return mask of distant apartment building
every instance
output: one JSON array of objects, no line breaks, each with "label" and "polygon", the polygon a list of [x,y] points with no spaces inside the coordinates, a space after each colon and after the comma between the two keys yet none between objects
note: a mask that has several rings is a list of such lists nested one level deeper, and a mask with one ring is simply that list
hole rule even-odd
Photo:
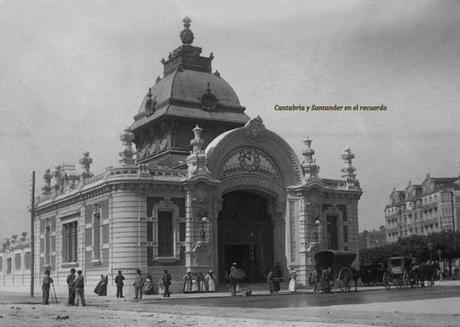
[{"label": "distant apartment building", "polygon": [[371,231],[365,230],[359,234],[360,245],[360,249],[368,249],[377,247],[381,245],[385,244],[386,240],[385,225],[384,227],[383,225],[379,227],[379,230],[375,230],[375,229]]},{"label": "distant apartment building", "polygon": [[460,230],[460,177],[434,178],[428,174],[421,185],[413,184],[410,181],[405,190],[396,190],[395,187],[390,195],[389,202],[385,208],[385,227],[386,241],[389,243],[397,241],[398,238],[405,237],[412,235],[427,235],[434,232],[447,231],[456,231]]}]

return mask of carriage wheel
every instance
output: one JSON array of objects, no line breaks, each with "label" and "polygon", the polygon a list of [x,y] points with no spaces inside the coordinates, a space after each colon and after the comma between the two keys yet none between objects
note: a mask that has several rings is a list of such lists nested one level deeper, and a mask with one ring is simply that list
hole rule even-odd
[{"label": "carriage wheel", "polygon": [[353,274],[350,268],[346,267],[345,267],[340,270],[340,271],[337,278],[338,282],[338,285],[342,292],[349,292],[350,290],[350,284],[353,279]]},{"label": "carriage wheel", "polygon": [[387,271],[388,272],[384,272],[382,279],[384,287],[387,289],[390,289],[391,287],[391,276],[389,272]]},{"label": "carriage wheel", "polygon": [[404,288],[408,288],[410,285],[410,277],[408,272],[406,270],[402,275],[401,282],[401,286]]}]

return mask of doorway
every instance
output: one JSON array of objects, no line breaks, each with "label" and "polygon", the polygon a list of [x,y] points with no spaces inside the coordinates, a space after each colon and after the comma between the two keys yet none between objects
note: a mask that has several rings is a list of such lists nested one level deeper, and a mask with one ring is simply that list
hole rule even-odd
[{"label": "doorway", "polygon": [[274,249],[273,232],[273,225],[269,211],[270,207],[274,202],[268,198],[257,193],[249,191],[235,191],[224,194],[223,199],[222,210],[219,215],[218,226],[219,272],[220,270],[221,281],[224,281],[233,262],[237,263],[237,267],[245,271],[246,275],[245,282],[261,282],[266,281],[266,277],[273,264]]}]

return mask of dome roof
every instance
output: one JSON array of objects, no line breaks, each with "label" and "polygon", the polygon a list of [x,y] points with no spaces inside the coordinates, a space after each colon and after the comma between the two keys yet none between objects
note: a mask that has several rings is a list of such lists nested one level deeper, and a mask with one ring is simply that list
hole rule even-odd
[{"label": "dome roof", "polygon": [[144,98],[138,113],[146,112],[146,103],[150,97],[156,102],[155,109],[158,110],[163,106],[168,104],[172,98],[173,102],[178,100],[189,103],[191,105],[201,106],[201,98],[209,89],[216,98],[219,105],[226,107],[232,107],[236,109],[241,107],[237,94],[230,85],[222,78],[218,75],[204,72],[189,70],[177,71],[168,75],[164,78],[158,81],[151,89],[151,94],[147,94]]},{"label": "dome roof", "polygon": [[134,117],[134,122],[130,127],[131,131],[141,127],[163,116],[173,116],[201,120],[224,121],[239,124],[245,124],[250,118],[244,113],[245,108],[241,106],[237,95],[233,89],[220,75],[216,70],[213,74],[211,64],[214,57],[212,53],[207,57],[201,55],[202,49],[191,45],[194,38],[190,28],[190,18],[185,18],[184,23],[185,28],[181,33],[182,45],[169,54],[167,60],[163,59],[161,61],[164,67],[164,77],[157,79],[144,98],[138,112]]}]

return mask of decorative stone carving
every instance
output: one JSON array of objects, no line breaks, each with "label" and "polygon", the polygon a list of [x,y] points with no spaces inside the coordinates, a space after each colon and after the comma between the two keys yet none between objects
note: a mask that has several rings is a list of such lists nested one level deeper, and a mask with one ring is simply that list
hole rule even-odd
[{"label": "decorative stone carving", "polygon": [[180,33],[180,37],[183,45],[190,45],[193,43],[194,37],[193,33],[190,29],[191,24],[191,20],[189,17],[185,17],[183,20],[184,26],[184,30]]},{"label": "decorative stone carving", "polygon": [[201,107],[203,110],[212,111],[216,109],[218,102],[218,100],[211,90],[210,83],[207,83],[207,88],[205,92],[201,97],[200,99]]},{"label": "decorative stone carving", "polygon": [[344,161],[345,165],[345,167],[341,169],[342,173],[342,177],[345,178],[347,185],[347,189],[358,188],[359,186],[359,182],[357,178],[356,177],[356,168],[352,166],[352,161],[355,157],[356,156],[352,153],[350,148],[346,148],[345,153],[341,156]]},{"label": "decorative stone carving", "polygon": [[122,152],[119,153],[119,154],[121,158],[119,161],[122,165],[132,165],[135,163],[134,156],[134,151],[132,147],[132,143],[134,140],[134,135],[129,129],[125,129],[122,133],[120,137],[120,139],[122,142],[124,148]]},{"label": "decorative stone carving", "polygon": [[191,144],[193,148],[190,154],[203,154],[202,145],[203,147],[204,141],[201,137],[201,132],[202,134],[203,129],[196,125],[194,129],[192,130],[194,134],[194,139],[191,140],[190,143]]},{"label": "decorative stone carving", "polygon": [[154,114],[157,103],[156,98],[152,98],[152,90],[150,87],[147,95],[147,99],[145,103],[145,108],[146,116],[149,117]]},{"label": "decorative stone carving", "polygon": [[248,121],[244,127],[246,130],[246,134],[249,139],[254,140],[258,138],[266,129],[260,116],[256,116],[258,117],[253,118]]},{"label": "decorative stone carving", "polygon": [[54,187],[56,192],[62,192],[64,189],[65,183],[67,179],[67,178],[66,174],[61,165],[55,167],[55,172],[54,170],[53,175],[55,182]]},{"label": "decorative stone carving", "polygon": [[138,148],[137,149],[137,156],[139,160],[150,155],[164,151],[168,148],[168,130],[166,124],[161,124],[158,128],[151,130],[148,134],[144,134],[141,138],[142,141],[137,144]]},{"label": "decorative stone carving", "polygon": [[315,153],[315,150],[311,148],[311,146],[312,140],[307,137],[304,141],[304,143],[306,147],[302,153],[304,156],[304,160],[302,163],[302,169],[304,173],[304,178],[305,182],[319,178],[318,177],[319,169],[319,165],[317,165],[316,161],[313,157]]},{"label": "decorative stone carving", "polygon": [[89,152],[87,151],[83,153],[83,157],[79,160],[79,162],[83,170],[82,177],[84,179],[85,179],[90,177],[94,175],[90,172],[90,165],[92,164],[93,160],[89,155]]},{"label": "decorative stone carving", "polygon": [[203,130],[197,124],[193,130],[195,137],[190,142],[191,147],[192,145],[192,150],[189,155],[186,159],[188,170],[188,174],[189,178],[194,177],[200,175],[211,175],[206,165],[206,156],[202,148],[205,141],[201,138],[201,134]]},{"label": "decorative stone carving", "polygon": [[139,164],[138,167],[138,176],[141,177],[145,177],[150,175],[150,173],[149,172],[146,164]]},{"label": "decorative stone carving", "polygon": [[42,188],[43,194],[47,195],[48,194],[51,192],[51,180],[53,176],[50,169],[46,169],[45,173],[43,176],[44,181],[45,185]]}]

